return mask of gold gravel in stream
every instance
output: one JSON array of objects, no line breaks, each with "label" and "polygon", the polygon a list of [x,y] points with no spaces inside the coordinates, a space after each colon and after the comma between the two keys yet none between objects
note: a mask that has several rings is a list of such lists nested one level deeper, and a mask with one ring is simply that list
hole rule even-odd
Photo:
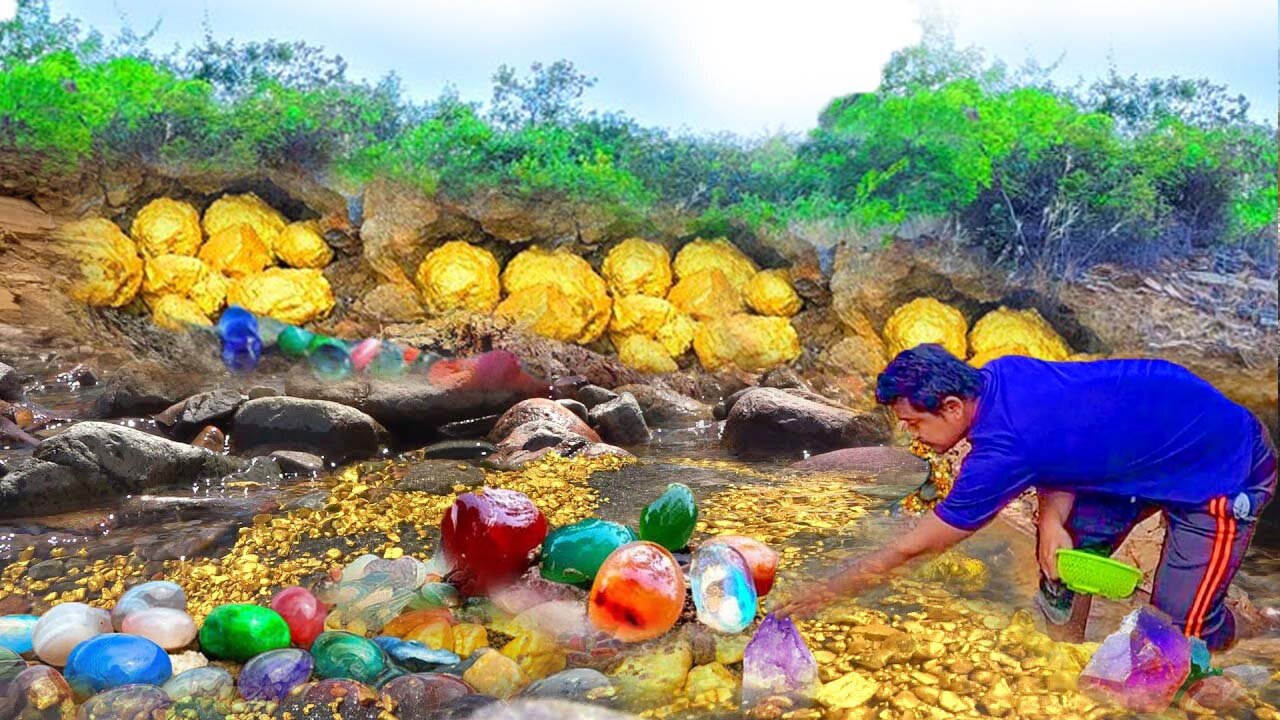
[{"label": "gold gravel in stream", "polygon": [[[987,580],[983,563],[956,553],[914,576],[894,578],[877,597],[843,600],[816,617],[796,623],[818,662],[821,685],[810,704],[770,697],[746,715],[753,719],[906,720],[991,717],[1020,719],[1132,717],[1075,693],[1075,679],[1094,646],[1056,643],[1036,630],[1029,612],[1010,614],[1001,604],[965,596]],[[405,462],[360,465],[340,472],[323,508],[257,516],[223,557],[193,562],[168,562],[162,575],[186,587],[191,613],[200,619],[219,603],[261,601],[281,587],[340,566],[366,551],[394,558],[406,552],[425,559],[432,550],[415,528],[435,528],[458,491],[444,496],[394,490]],[[844,560],[850,553],[840,538],[857,534],[872,502],[849,486],[848,479],[827,475],[778,477],[725,462],[675,460],[675,464],[734,472],[748,481],[711,494],[700,503],[700,536],[728,533],[747,535],[771,544],[781,553],[780,574],[769,608],[801,580],[804,562],[820,558],[828,565]],[[616,469],[632,461],[620,458],[566,459],[551,454],[517,472],[486,472],[486,484],[526,492],[557,527],[593,515],[604,500],[587,483],[592,472]],[[109,608],[122,591],[124,579],[142,571],[123,556],[92,563],[73,577],[81,587],[71,593],[45,595],[47,603],[81,598],[88,587],[103,593],[90,603]],[[671,703],[642,710],[645,718],[743,717],[730,692],[714,687],[691,698],[678,688]],[[48,585],[25,578],[28,562],[21,561],[4,570],[0,593],[39,591]],[[725,654],[723,676],[741,682],[741,646]],[[266,716],[260,707],[247,705],[227,720],[255,720]],[[1254,717],[1280,718],[1269,704],[1250,700]],[[332,540],[318,557],[299,550],[299,545],[326,547],[322,540]]]},{"label": "gold gravel in stream", "polygon": [[[870,500],[850,489],[848,479],[826,474],[789,477],[769,485],[734,485],[709,497],[700,504],[697,531],[710,536],[726,534],[745,535],[766,543],[778,551],[780,569],[795,567],[801,560],[822,553],[826,544],[820,539],[813,542],[787,543],[789,539],[800,534],[837,535],[848,534],[855,523],[866,515]],[[759,473],[752,473],[760,477],[770,477]]]},{"label": "gold gravel in stream", "polygon": [[[161,577],[183,586],[188,595],[188,610],[199,623],[217,604],[262,601],[281,588],[341,566],[365,552],[393,558],[409,553],[424,560],[434,550],[420,539],[411,547],[404,547],[401,537],[416,529],[435,529],[463,486],[447,496],[395,490],[396,472],[405,464],[388,462],[349,467],[340,472],[322,509],[299,508],[279,515],[265,514],[255,516],[251,525],[241,528],[235,545],[221,557],[167,561]],[[587,485],[587,478],[595,471],[615,470],[631,460],[614,456],[566,459],[552,453],[518,471],[486,473],[486,485],[525,492],[544,512],[554,527],[593,515],[600,501],[597,493]],[[31,555],[8,566],[0,580],[0,595],[34,593],[45,606],[68,601],[86,601],[98,607],[110,608],[125,590],[124,579],[143,572],[142,564],[126,556],[116,556],[92,562],[71,577],[79,587],[68,592],[40,595],[51,583],[25,577]],[[297,550],[300,543],[329,539],[328,549],[317,555]],[[90,589],[101,595],[86,599]],[[66,553],[55,548],[54,558]]]}]

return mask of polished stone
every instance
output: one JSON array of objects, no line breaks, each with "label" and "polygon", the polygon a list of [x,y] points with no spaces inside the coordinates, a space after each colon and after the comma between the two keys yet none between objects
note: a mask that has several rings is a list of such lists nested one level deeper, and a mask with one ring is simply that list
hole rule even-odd
[{"label": "polished stone", "polygon": [[659,637],[672,628],[679,617],[685,598],[684,576],[671,553],[661,546],[651,542],[640,541],[622,546],[609,556],[598,571],[588,599],[588,617],[593,627],[626,642],[636,642]]},{"label": "polished stone", "polygon": [[679,483],[671,483],[662,495],[642,510],[639,525],[639,535],[642,540],[654,542],[673,552],[686,547],[697,523],[698,511],[694,497],[689,487]]},{"label": "polished stone", "polygon": [[460,495],[445,515],[441,524],[441,548],[454,569],[459,589],[465,595],[483,594],[492,588],[520,576],[531,564],[531,552],[541,544],[547,533],[547,519],[527,495],[513,490],[488,488]]},{"label": "polished stone", "polygon": [[74,602],[56,605],[42,615],[34,628],[32,638],[34,651],[41,660],[51,665],[59,667],[65,665],[68,657],[76,645],[95,636],[113,631],[111,617],[105,610]]},{"label": "polished stone", "polygon": [[242,662],[269,650],[288,647],[290,643],[290,633],[288,625],[277,612],[257,605],[239,604],[219,605],[209,614],[199,632],[200,645],[203,652],[214,658],[235,660]]},{"label": "polished stone", "polygon": [[290,694],[294,689],[310,680],[314,664],[312,656],[305,651],[294,648],[283,648],[265,652],[253,658],[242,668],[237,681],[237,686],[241,697],[247,700],[280,700]]},{"label": "polished stone", "polygon": [[698,620],[714,630],[724,633],[737,633],[742,631],[754,620],[757,607],[757,597],[754,582],[746,560],[737,550],[726,544],[708,544],[699,548],[692,558],[690,569],[690,583]]},{"label": "polished stone", "polygon": [[164,607],[154,607],[137,611],[126,616],[122,626],[122,632],[148,638],[167,650],[176,650],[188,646],[196,638],[197,630],[194,621],[185,611]]},{"label": "polished stone", "polygon": [[66,680],[80,696],[85,697],[110,689],[132,684],[159,685],[172,678],[172,665],[169,656],[159,645],[144,637],[115,633],[109,633],[96,636],[77,645],[69,655],[64,674]]}]

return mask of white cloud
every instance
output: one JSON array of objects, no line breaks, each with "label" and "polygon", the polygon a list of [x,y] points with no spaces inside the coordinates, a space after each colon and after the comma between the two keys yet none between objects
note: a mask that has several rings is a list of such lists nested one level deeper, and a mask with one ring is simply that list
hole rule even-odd
[{"label": "white cloud", "polygon": [[16,16],[17,4],[17,0],[0,0],[0,22],[11,20]]},{"label": "white cloud", "polygon": [[164,49],[199,38],[206,12],[217,37],[303,39],[346,57],[353,75],[376,78],[394,69],[414,98],[427,100],[451,82],[470,100],[488,100],[492,72],[503,62],[524,70],[532,61],[566,58],[600,82],[584,98],[594,109],[623,111],[646,124],[748,133],[783,127],[795,131],[812,127],[825,103],[841,94],[872,89],[889,54],[918,40],[920,5],[951,17],[959,44],[975,44],[1017,66],[1028,53],[1048,63],[1065,54],[1058,80],[1099,77],[1112,57],[1123,73],[1209,77],[1251,97],[1258,117],[1275,117],[1276,0],[1082,0],[1066,3],[1002,0],[608,0],[361,0],[355,12],[351,0],[206,0],[172,3],[149,0],[54,0],[55,12],[68,12],[109,34],[118,29],[121,12],[140,30],[163,20],[154,46]]}]

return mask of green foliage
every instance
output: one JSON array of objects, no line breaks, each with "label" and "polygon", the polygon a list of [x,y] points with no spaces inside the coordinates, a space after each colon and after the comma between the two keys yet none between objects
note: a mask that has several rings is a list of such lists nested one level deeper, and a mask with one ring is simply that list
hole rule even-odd
[{"label": "green foliage", "polygon": [[407,102],[394,74],[374,83],[349,80],[344,60],[303,42],[216,40],[208,33],[196,47],[157,57],[146,46],[151,33],[126,32],[109,42],[51,14],[47,0],[21,0],[17,18],[0,26],[0,147],[63,163],[114,158],[230,170],[282,166],[307,168],[357,188],[381,175],[459,200],[493,189],[531,196],[559,196],[592,204],[619,219],[636,219],[660,206],[693,216],[692,231],[706,235],[803,232],[807,226],[887,233],[910,217],[926,216],[954,220],[997,261],[1061,275],[1102,259],[1151,257],[1161,251],[1219,244],[1273,247],[1277,204],[1275,129],[1246,121],[1247,103],[1208,81],[1176,78],[1145,80],[1112,73],[1085,89],[1057,87],[1047,79],[1050,68],[1029,64],[1014,71],[930,27],[921,43],[893,54],[878,89],[833,99],[807,135],[746,139],[726,134],[697,136],[642,126],[622,115],[583,112],[582,96],[595,82],[566,61],[534,65],[523,78],[507,65],[498,68],[488,112],[448,91],[433,103]]},{"label": "green foliage", "polygon": [[581,73],[568,60],[559,60],[545,67],[537,61],[531,65],[529,77],[522,79],[517,76],[515,70],[504,64],[493,75],[493,93],[491,103],[491,118],[499,126],[510,129],[527,126],[565,124],[581,119],[580,100],[585,91],[595,84],[596,80]]}]

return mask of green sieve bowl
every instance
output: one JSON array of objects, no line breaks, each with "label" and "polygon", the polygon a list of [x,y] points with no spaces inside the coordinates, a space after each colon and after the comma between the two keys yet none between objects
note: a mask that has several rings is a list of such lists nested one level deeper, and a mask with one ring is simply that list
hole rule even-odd
[{"label": "green sieve bowl", "polygon": [[1057,553],[1058,573],[1064,584],[1070,589],[1076,592],[1092,594],[1114,599],[1123,599],[1132,595],[1142,577],[1142,571],[1135,567],[1097,554],[1075,549],[1059,549]]}]

